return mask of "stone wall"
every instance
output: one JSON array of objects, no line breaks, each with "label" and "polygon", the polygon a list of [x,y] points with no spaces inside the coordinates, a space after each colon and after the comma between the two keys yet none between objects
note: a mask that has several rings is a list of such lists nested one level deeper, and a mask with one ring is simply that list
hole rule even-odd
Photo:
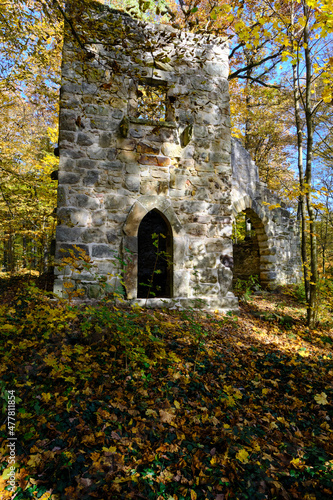
[{"label": "stone wall", "polygon": [[[82,35],[93,27],[94,39],[85,38],[84,47],[78,45],[70,29],[66,33],[63,55],[60,108],[58,218],[56,259],[60,259],[75,244],[94,260],[94,272],[107,278],[111,285],[116,279],[118,256],[127,264],[122,269],[127,299],[144,304],[144,299],[137,299],[138,232],[141,221],[148,212],[155,210],[163,216],[172,231],[172,299],[164,299],[171,305],[187,306],[196,304],[199,298],[207,309],[237,310],[237,300],[230,289],[232,276],[228,263],[232,257],[231,145],[228,82],[228,48],[223,40],[175,30],[171,27],[146,24],[97,4],[87,16],[81,16],[81,24],[74,27]],[[141,86],[165,90],[165,118],[147,120],[138,105],[143,93],[138,91]],[[88,296],[95,296],[98,290],[93,272],[73,273],[68,269],[57,271],[55,292],[62,294],[64,280],[72,281],[74,287],[83,288]],[[146,304],[153,306],[162,305],[162,299],[152,298]]]},{"label": "stone wall", "polygon": [[259,181],[259,174],[257,166],[251,159],[250,155],[242,146],[239,140],[233,138],[231,158],[232,166],[232,194],[233,214],[234,218],[241,212],[245,212],[255,230],[259,246],[260,273],[259,277],[262,286],[272,288],[279,284],[287,284],[296,283],[301,280],[301,260],[299,230],[298,222],[291,215],[277,196],[268,189],[265,183]]},{"label": "stone wall", "polygon": [[[56,259],[58,265],[70,249],[80,249],[93,260],[93,268],[74,273],[70,267],[56,268],[55,293],[64,294],[64,282],[83,290],[88,297],[97,297],[100,293],[99,278],[116,288],[122,280],[126,300],[149,306],[196,306],[200,305],[208,309],[237,310],[238,304],[232,290],[232,219],[241,211],[245,211],[256,231],[260,257],[260,279],[263,286],[272,287],[279,283],[296,282],[300,277],[300,257],[297,225],[286,209],[280,207],[279,201],[259,179],[258,170],[238,140],[231,141],[228,78],[228,48],[224,40],[136,21],[128,16],[96,3],[91,3],[90,13],[74,12],[73,25],[66,30],[63,54],[60,106],[58,216]],[[169,238],[165,246],[173,263],[164,266],[165,277],[161,281],[162,297],[144,299],[138,280],[138,266],[145,269],[154,268],[148,260],[153,253],[151,245],[144,245],[145,231],[150,239],[155,229],[140,224],[144,220],[163,219],[159,226],[167,228]],[[147,255],[142,258],[142,252],[149,247]]]}]

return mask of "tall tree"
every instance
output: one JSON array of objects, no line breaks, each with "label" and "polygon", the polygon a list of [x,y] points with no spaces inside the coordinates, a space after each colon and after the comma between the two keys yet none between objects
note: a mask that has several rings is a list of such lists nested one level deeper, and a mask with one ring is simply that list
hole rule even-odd
[{"label": "tall tree", "polygon": [[[302,254],[304,270],[304,279],[308,305],[307,314],[309,326],[313,328],[317,320],[318,259],[317,250],[316,215],[313,199],[314,183],[313,175],[314,157],[314,138],[316,123],[316,117],[320,108],[328,98],[327,93],[319,92],[317,81],[326,72],[325,50],[331,34],[325,29],[319,34],[318,30],[323,28],[316,15],[316,10],[310,7],[306,0],[301,0],[298,10],[292,1],[290,7],[290,26],[286,25],[290,38],[290,51],[285,54],[285,58],[290,60],[292,67],[292,80],[295,114],[295,123],[297,135],[299,180],[300,192],[299,200],[302,225]],[[306,242],[307,222],[309,226],[309,234],[310,250],[308,255]]]},{"label": "tall tree", "polygon": [[55,183],[51,181],[49,174],[56,168],[57,160],[52,152],[57,141],[57,120],[60,65],[60,54],[62,39],[62,27],[55,13],[47,8],[46,2],[29,0],[24,2],[20,0],[9,0],[0,4],[0,147],[1,151],[0,166],[0,230],[3,242],[3,258],[5,270],[13,271],[22,266],[38,267],[41,271],[45,270],[46,264],[45,254],[54,230],[54,220],[51,215],[56,203]]}]

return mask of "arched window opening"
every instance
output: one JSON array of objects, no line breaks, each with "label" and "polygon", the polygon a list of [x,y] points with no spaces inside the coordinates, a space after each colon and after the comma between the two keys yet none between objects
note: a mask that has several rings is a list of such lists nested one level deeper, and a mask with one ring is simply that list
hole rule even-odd
[{"label": "arched window opening", "polygon": [[152,210],[143,218],[140,224],[138,234],[138,298],[154,298],[152,297],[168,298],[172,297],[172,261],[173,257],[172,236],[172,231],[169,222],[164,218],[160,212],[156,210]]},{"label": "arched window opening", "polygon": [[260,282],[260,250],[256,231],[250,214],[246,212],[241,212],[236,217],[233,228],[233,251],[234,267],[233,272],[234,278],[234,285],[237,280],[249,280],[252,275],[255,281]]}]

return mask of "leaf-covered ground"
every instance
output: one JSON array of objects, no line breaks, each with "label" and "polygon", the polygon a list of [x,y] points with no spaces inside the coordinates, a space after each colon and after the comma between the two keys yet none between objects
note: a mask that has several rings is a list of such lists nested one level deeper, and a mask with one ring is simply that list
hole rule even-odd
[{"label": "leaf-covered ground", "polygon": [[[301,320],[304,310],[288,299],[265,295],[254,298],[250,304],[243,306],[240,316],[210,315],[191,311],[173,312],[117,308],[109,301],[75,306],[51,300],[36,289],[18,286],[15,293],[4,295],[0,308],[1,354],[0,374],[3,417],[0,430],[0,499],[25,500],[31,498],[70,500],[81,499],[226,499],[333,499],[333,365],[332,350],[333,336],[329,329],[307,330]],[[8,491],[8,464],[6,396],[9,390],[16,390],[16,493]]]}]

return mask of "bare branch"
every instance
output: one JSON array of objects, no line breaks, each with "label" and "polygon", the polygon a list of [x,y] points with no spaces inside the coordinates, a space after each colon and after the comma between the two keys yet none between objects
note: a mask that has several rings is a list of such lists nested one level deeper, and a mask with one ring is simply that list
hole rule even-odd
[{"label": "bare branch", "polygon": [[251,69],[259,66],[266,62],[266,61],[274,59],[281,55],[282,51],[283,51],[284,47],[281,47],[278,51],[271,55],[267,56],[259,61],[250,63],[246,66],[235,71],[229,75],[229,80],[236,78],[241,78],[241,73],[245,73],[247,71]]},{"label": "bare branch", "polygon": [[244,79],[248,79],[253,82],[257,83],[265,87],[271,88],[280,89],[280,86],[276,85],[268,84],[267,83],[262,81],[257,78],[253,77],[250,77],[246,75],[240,75],[236,78]]}]

